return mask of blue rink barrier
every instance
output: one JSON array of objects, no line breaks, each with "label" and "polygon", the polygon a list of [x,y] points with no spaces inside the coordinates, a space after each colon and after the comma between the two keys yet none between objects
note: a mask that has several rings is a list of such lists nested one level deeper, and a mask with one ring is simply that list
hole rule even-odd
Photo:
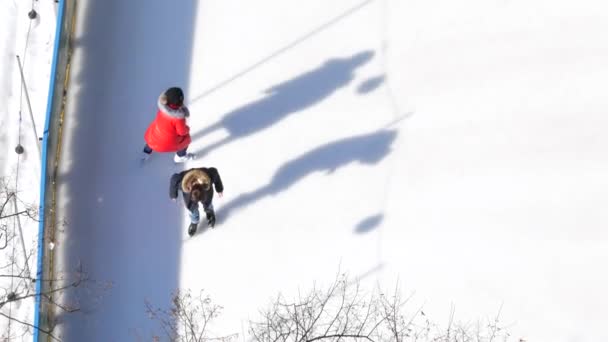
[{"label": "blue rink barrier", "polygon": [[49,340],[50,336],[43,331],[52,331],[54,325],[52,321],[53,309],[49,302],[43,295],[52,289],[53,269],[53,250],[48,248],[48,242],[54,241],[55,221],[55,183],[61,143],[61,129],[65,99],[69,75],[69,66],[71,42],[71,36],[73,29],[76,0],[60,0],[57,4],[57,16],[51,68],[50,81],[42,142],[39,207],[39,224],[37,254],[37,269],[36,274],[33,342]]}]

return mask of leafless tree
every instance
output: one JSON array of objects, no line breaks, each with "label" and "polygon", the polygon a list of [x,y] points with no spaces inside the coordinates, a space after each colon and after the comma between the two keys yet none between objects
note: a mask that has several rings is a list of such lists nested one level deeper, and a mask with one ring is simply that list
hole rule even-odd
[{"label": "leafless tree", "polygon": [[403,297],[397,287],[392,294],[387,295],[377,289],[368,293],[362,290],[359,282],[349,282],[347,276],[341,275],[325,291],[315,287],[305,295],[299,294],[295,300],[286,300],[281,294],[268,309],[262,312],[262,319],[251,323],[249,331],[254,341],[261,342],[363,341],[383,341],[406,342],[412,341],[437,342],[491,342],[506,341],[509,336],[499,325],[498,316],[486,325],[480,324],[473,326],[453,322],[453,315],[447,328],[441,328],[428,319],[422,308],[410,309],[408,305],[412,296]]},{"label": "leafless tree", "polygon": [[[171,341],[180,342],[229,341],[236,337],[236,335],[225,336],[221,337],[211,337],[209,326],[220,314],[223,307],[213,304],[209,296],[202,291],[194,297],[190,291],[185,291],[177,291],[172,294],[172,305],[170,309],[165,309],[154,307],[147,299],[145,303],[147,313],[150,318],[158,321],[165,337]],[[153,341],[160,341],[162,337],[157,335],[153,337]]]},{"label": "leafless tree", "polygon": [[[32,300],[39,296],[43,300],[62,312],[71,313],[79,310],[77,303],[66,304],[55,300],[54,296],[65,291],[69,288],[79,287],[88,282],[88,278],[80,266],[68,275],[61,274],[53,278],[38,278],[30,266],[35,263],[34,259],[37,242],[33,241],[28,249],[20,232],[21,218],[38,222],[38,210],[36,206],[21,201],[16,190],[10,187],[9,181],[5,178],[0,178],[0,325],[4,319],[8,330],[0,332],[0,340],[5,341],[12,340],[36,330],[46,334],[56,340],[60,340],[52,332],[52,328],[48,329],[33,324],[26,318],[16,314],[17,310],[24,301]],[[53,283],[62,282],[61,286],[46,290],[41,293],[37,294],[35,288],[36,282],[47,283]]]},{"label": "leafless tree", "polygon": [[[279,295],[266,310],[260,312],[261,316],[260,320],[249,322],[249,341],[258,342],[311,342],[316,341],[339,342],[357,342],[361,341],[380,342],[489,342],[510,341],[510,335],[502,326],[500,320],[500,309],[496,316],[486,322],[477,322],[473,324],[455,322],[453,307],[446,327],[429,320],[422,307],[415,307],[411,300],[413,295],[403,296],[397,285],[388,295],[377,289],[368,292],[364,291],[358,281],[350,281],[346,275],[340,275],[325,290],[315,286],[305,294],[299,293],[295,299],[287,300],[283,295]],[[189,291],[174,293],[172,307],[167,310],[159,309],[146,302],[147,313],[153,319],[158,320],[166,338],[171,341],[188,342],[215,341],[226,341],[237,337],[237,334],[223,337],[209,337],[209,324],[218,317],[222,308],[212,303],[210,298],[202,293],[194,298]],[[154,336],[153,341],[160,341],[161,336]],[[525,342],[522,338],[517,342]]]},{"label": "leafless tree", "polygon": [[[260,312],[261,319],[250,322],[248,341],[259,342],[308,342],[319,341],[338,342],[342,341],[397,342],[492,342],[509,341],[510,336],[500,324],[500,312],[493,318],[484,323],[478,321],[474,324],[455,322],[453,307],[446,327],[431,321],[421,307],[416,307],[412,300],[413,295],[403,296],[398,286],[387,294],[377,288],[368,292],[363,290],[359,281],[350,281],[346,275],[340,275],[324,290],[315,285],[309,292],[298,294],[295,299],[289,300],[280,294],[267,309]],[[156,309],[146,302],[147,311],[151,318],[158,320],[168,340],[180,342],[222,340],[236,338],[237,334],[226,337],[216,338],[209,337],[208,330],[210,322],[219,316],[221,308],[211,302],[210,298],[202,293],[195,298],[188,292],[177,292],[173,297],[173,304],[170,310]],[[154,341],[160,341],[160,336],[155,336]]]}]

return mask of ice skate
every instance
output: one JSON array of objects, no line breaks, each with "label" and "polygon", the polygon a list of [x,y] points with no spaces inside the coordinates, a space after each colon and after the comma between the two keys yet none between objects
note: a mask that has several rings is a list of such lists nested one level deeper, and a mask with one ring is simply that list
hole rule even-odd
[{"label": "ice skate", "polygon": [[216,217],[214,212],[211,208],[211,210],[207,210],[205,211],[208,224],[213,229],[216,221]]},{"label": "ice skate", "polygon": [[191,223],[189,226],[188,231],[188,235],[191,237],[195,234],[197,230],[197,225],[199,224]]},{"label": "ice skate", "polygon": [[151,154],[143,152],[141,152],[140,156],[138,158],[139,165],[143,167],[147,160],[150,158]]},{"label": "ice skate", "polygon": [[147,161],[150,157],[151,155],[150,153],[142,152],[141,152],[140,160],[143,162]]},{"label": "ice skate", "polygon": [[194,159],[194,154],[190,153],[188,153],[184,156],[182,156],[174,155],[174,162],[177,163],[183,163],[190,160]]}]

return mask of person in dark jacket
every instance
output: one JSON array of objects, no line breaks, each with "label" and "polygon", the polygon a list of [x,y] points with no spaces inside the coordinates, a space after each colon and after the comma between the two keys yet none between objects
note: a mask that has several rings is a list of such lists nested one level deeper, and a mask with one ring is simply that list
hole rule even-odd
[{"label": "person in dark jacket", "polygon": [[188,233],[191,237],[195,234],[199,221],[199,203],[202,203],[209,226],[214,227],[216,219],[212,203],[214,191],[213,186],[220,197],[222,197],[224,188],[219,174],[216,168],[212,167],[208,168],[203,167],[199,168],[194,168],[173,174],[170,180],[169,197],[174,200],[178,197],[178,189],[182,192],[184,203],[189,212],[191,223],[188,229]]}]

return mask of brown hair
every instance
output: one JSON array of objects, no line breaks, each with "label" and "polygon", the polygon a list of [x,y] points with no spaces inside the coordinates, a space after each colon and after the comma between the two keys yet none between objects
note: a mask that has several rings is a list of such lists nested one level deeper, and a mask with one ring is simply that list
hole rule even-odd
[{"label": "brown hair", "polygon": [[197,184],[193,185],[190,193],[190,197],[192,201],[197,202],[201,201],[202,197],[202,194],[203,190],[201,185],[200,184]]}]

